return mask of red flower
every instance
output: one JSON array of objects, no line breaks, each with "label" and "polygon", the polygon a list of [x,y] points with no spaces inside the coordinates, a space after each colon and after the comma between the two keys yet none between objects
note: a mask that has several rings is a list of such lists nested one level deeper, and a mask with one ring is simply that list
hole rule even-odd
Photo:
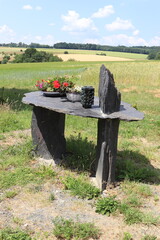
[{"label": "red flower", "polygon": [[68,87],[69,85],[69,83],[65,82],[63,84],[64,87]]},{"label": "red flower", "polygon": [[53,83],[53,87],[57,89],[60,88],[61,85],[60,84],[58,80],[55,80]]}]

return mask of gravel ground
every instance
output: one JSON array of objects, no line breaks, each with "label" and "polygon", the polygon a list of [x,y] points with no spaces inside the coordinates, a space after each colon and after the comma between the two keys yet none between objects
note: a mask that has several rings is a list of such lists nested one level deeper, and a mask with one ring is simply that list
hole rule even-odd
[{"label": "gravel ground", "polygon": [[[37,187],[31,184],[24,188],[19,188],[15,190],[20,193],[11,199],[5,199],[1,201],[0,206],[0,224],[1,228],[10,226],[13,227],[17,227],[18,226],[25,230],[28,230],[33,233],[34,236],[38,236],[39,233],[41,233],[38,239],[44,240],[47,239],[54,239],[53,235],[51,234],[54,226],[53,221],[55,217],[60,216],[66,219],[73,219],[74,221],[85,222],[91,222],[101,229],[102,234],[100,238],[102,240],[119,240],[123,239],[124,232],[128,232],[132,235],[135,240],[140,240],[143,236],[148,234],[157,236],[160,236],[160,226],[138,224],[129,226],[125,224],[123,220],[123,216],[119,214],[114,216],[107,217],[99,214],[95,212],[94,201],[92,200],[82,200],[77,197],[71,196],[69,191],[64,190],[57,185],[49,182]],[[148,210],[158,216],[160,212],[160,205],[159,201],[154,202],[153,199],[147,200],[145,206],[145,211]],[[109,190],[109,194],[119,193],[119,198],[121,198],[121,191],[120,186],[115,189]],[[153,192],[160,197],[160,188],[157,186],[151,186]],[[51,193],[55,195],[55,200],[51,201],[49,199]],[[47,231],[50,236],[44,236]]]}]

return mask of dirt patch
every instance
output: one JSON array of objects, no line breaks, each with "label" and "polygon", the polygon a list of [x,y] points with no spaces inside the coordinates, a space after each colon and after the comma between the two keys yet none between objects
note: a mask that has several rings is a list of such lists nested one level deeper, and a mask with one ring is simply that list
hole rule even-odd
[{"label": "dirt patch", "polygon": [[[40,231],[42,235],[39,239],[48,239],[50,238],[44,238],[43,234],[48,231],[51,236],[54,225],[53,224],[53,219],[58,216],[60,216],[66,219],[73,219],[74,221],[87,222],[91,222],[101,229],[102,235],[100,238],[102,240],[110,239],[115,240],[122,239],[124,232],[129,232],[135,240],[141,239],[142,236],[146,234],[155,235],[157,236],[160,235],[160,230],[157,226],[151,225],[145,226],[147,225],[140,224],[129,226],[124,223],[122,215],[106,217],[95,212],[94,201],[84,200],[71,196],[68,191],[62,189],[52,183],[45,183],[40,186],[38,191],[35,185],[30,185],[20,190],[19,194],[12,199],[7,199],[3,200],[0,204],[0,223],[1,227],[5,227],[10,226],[14,227],[18,225],[23,229],[31,231],[35,237]],[[145,207],[152,210],[156,214],[160,209],[160,205],[158,201],[155,205],[153,200],[147,202]],[[117,196],[122,196],[122,191],[120,187],[115,188],[117,189],[111,190],[107,190],[107,195],[111,195],[116,192]],[[157,187],[151,186],[153,192],[160,195],[159,188]],[[56,198],[53,202],[49,201],[49,197],[52,192]]]},{"label": "dirt patch", "polygon": [[[145,138],[139,138],[133,137],[131,141],[136,144],[138,142],[142,149],[144,149],[141,151],[146,151],[151,152],[150,150],[152,150],[152,157],[151,155],[150,157],[150,163],[154,168],[159,169],[160,169],[160,163],[159,159],[160,153],[159,142],[154,141],[154,142],[149,141]],[[153,150],[154,148],[154,152]]]},{"label": "dirt patch", "polygon": [[131,92],[137,90],[137,87],[136,86],[132,86],[129,88],[125,88],[120,91],[124,92]]},{"label": "dirt patch", "polygon": [[0,146],[4,148],[5,147],[11,146],[19,143],[23,143],[26,139],[27,137],[31,136],[31,130],[29,129],[25,129],[27,130],[22,130],[14,131],[2,134],[1,133]]},{"label": "dirt patch", "polygon": [[146,92],[151,93],[155,96],[155,97],[160,98],[160,89],[155,89],[157,90],[150,90]]},{"label": "dirt patch", "polygon": [[63,59],[63,61],[68,61],[70,59],[74,59],[76,61],[104,61],[102,62],[107,61],[134,61],[131,59],[117,57],[103,56],[96,55],[82,54],[58,54],[57,56]]}]

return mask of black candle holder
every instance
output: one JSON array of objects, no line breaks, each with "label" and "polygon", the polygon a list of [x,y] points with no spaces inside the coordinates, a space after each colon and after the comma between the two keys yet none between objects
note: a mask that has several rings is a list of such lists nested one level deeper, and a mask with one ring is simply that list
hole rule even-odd
[{"label": "black candle holder", "polygon": [[84,108],[91,108],[94,103],[94,88],[91,86],[84,86],[83,88],[82,86],[81,93],[81,103]]}]

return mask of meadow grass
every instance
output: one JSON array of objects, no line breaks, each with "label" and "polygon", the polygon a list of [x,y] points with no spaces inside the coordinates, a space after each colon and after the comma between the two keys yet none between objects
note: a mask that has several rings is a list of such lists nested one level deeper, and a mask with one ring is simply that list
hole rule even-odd
[{"label": "meadow grass", "polygon": [[[157,160],[160,147],[159,143],[160,111],[159,97],[160,81],[160,67],[159,62],[153,61],[143,61],[139,62],[107,62],[103,64],[113,73],[116,85],[122,95],[122,101],[126,101],[139,110],[145,113],[145,117],[143,121],[137,122],[121,122],[119,132],[119,146],[118,146],[120,159],[133,159],[137,162],[143,163],[144,167],[148,164],[150,165],[149,159]],[[21,100],[25,92],[35,91],[35,82],[39,79],[46,78],[55,74],[69,74],[77,76],[78,78],[75,83],[80,86],[91,85],[95,87],[95,95],[98,95],[99,73],[100,67],[102,63],[96,62],[64,62],[60,63],[36,63],[0,65],[0,99],[3,98],[4,102],[1,106],[0,112],[1,114],[1,133],[9,131],[29,128],[31,119],[31,107],[21,103]],[[96,145],[96,139],[97,123],[96,119],[82,118],[67,115],[66,120],[66,135],[70,148],[72,148],[73,138],[78,140],[79,132],[82,136],[80,142],[85,141],[86,137],[88,142],[92,142],[93,145]]]},{"label": "meadow grass", "polygon": [[[156,224],[156,220],[150,215],[143,214],[139,209],[141,202],[139,198],[143,199],[153,197],[150,188],[146,185],[149,183],[153,184],[160,182],[159,158],[160,154],[160,136],[159,132],[160,126],[160,103],[160,65],[158,61],[137,61],[133,62],[104,62],[103,64],[113,73],[116,85],[122,95],[122,101],[126,101],[139,110],[145,113],[145,119],[139,122],[125,122],[121,121],[119,132],[118,153],[117,159],[116,176],[117,180],[124,181],[122,187],[126,195],[126,201],[120,210],[124,212],[126,224],[131,224],[137,222],[141,222],[145,224]],[[101,62],[63,62],[61,63],[37,63],[15,64],[0,65],[0,139],[1,143],[0,164],[0,188],[6,192],[5,198],[13,198],[17,191],[11,188],[14,186],[24,186],[31,182],[38,184],[47,179],[54,180],[56,174],[51,167],[33,167],[35,159],[32,153],[32,147],[31,140],[27,138],[24,143],[8,146],[3,145],[3,141],[7,141],[6,133],[14,131],[26,129],[30,128],[31,120],[32,108],[26,105],[21,102],[24,93],[36,90],[34,85],[37,80],[59,74],[70,74],[78,77],[75,83],[80,86],[91,85],[95,87],[95,95],[98,95],[99,73]],[[83,118],[75,116],[67,115],[65,134],[67,142],[67,150],[70,154],[67,157],[68,164],[64,168],[71,168],[79,173],[83,171],[90,172],[95,159],[97,126],[97,119]],[[68,185],[75,184],[73,179],[69,179]],[[130,208],[125,207],[130,204]],[[132,189],[132,194],[129,193]]]},{"label": "meadow grass", "polygon": [[[68,53],[69,54],[88,54],[86,55],[106,54],[106,56],[116,57],[125,58],[133,59],[138,60],[146,60],[147,58],[147,54],[138,54],[134,53],[116,52],[109,51],[91,50],[85,50],[67,49],[55,49],[37,48],[37,50],[41,51],[45,51],[51,53],[55,55],[58,54],[63,54],[66,50]],[[15,53],[19,54],[21,51],[19,50],[25,51],[25,48],[16,48],[0,47],[0,53],[2,53],[2,52],[6,54],[9,53]]]}]

